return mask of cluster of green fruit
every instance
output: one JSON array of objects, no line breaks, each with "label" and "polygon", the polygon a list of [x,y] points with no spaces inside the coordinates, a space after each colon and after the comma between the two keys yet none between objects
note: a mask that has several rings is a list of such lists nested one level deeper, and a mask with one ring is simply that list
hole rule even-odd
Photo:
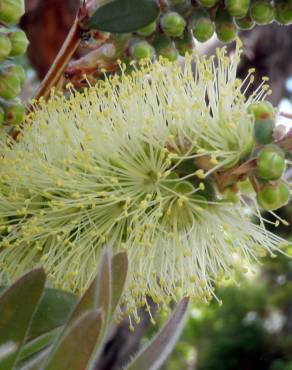
[{"label": "cluster of green fruit", "polygon": [[285,152],[277,145],[272,143],[273,139],[273,132],[275,125],[275,112],[273,106],[267,102],[260,102],[249,105],[249,114],[253,114],[255,119],[254,132],[255,141],[262,147],[257,153],[257,163],[255,173],[258,187],[257,196],[257,201],[260,207],[266,210],[271,211],[276,210],[285,205],[289,200],[290,192],[289,187],[286,182],[281,179],[285,171]]},{"label": "cluster of green fruit", "polygon": [[13,58],[23,55],[26,51],[28,45],[28,41],[24,32],[14,27],[16,26],[24,12],[24,0],[0,0],[0,124],[8,125],[21,123],[25,113],[25,109],[21,100],[17,97],[20,93],[24,83],[25,77],[24,69],[20,65],[13,63]]},{"label": "cluster of green fruit", "polygon": [[200,42],[205,42],[211,38],[215,32],[219,40],[225,43],[230,42],[235,39],[239,30],[245,30],[252,29],[255,24],[265,25],[270,23],[275,20],[281,24],[288,24],[292,23],[292,0],[198,0],[194,1],[190,0],[164,0],[165,7],[162,11],[159,19],[140,30],[136,32],[137,38],[130,48],[131,57],[135,59],[152,58],[156,55],[165,57],[171,60],[176,60],[179,54],[183,55],[187,52],[192,50],[194,46],[194,38]]}]

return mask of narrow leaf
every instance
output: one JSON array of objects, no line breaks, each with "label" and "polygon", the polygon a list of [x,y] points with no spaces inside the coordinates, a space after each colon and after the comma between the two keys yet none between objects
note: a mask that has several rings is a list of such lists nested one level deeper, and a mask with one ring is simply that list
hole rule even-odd
[{"label": "narrow leaf", "polygon": [[73,309],[76,304],[78,297],[70,293],[55,289],[48,288],[50,289],[45,289],[38,306],[33,319],[29,332],[29,340],[36,338],[45,333],[50,332],[54,329],[64,325],[67,321]]},{"label": "narrow leaf", "polygon": [[159,369],[171,352],[182,331],[185,318],[189,301],[189,298],[183,298],[177,305],[167,322],[158,334],[154,338],[137,356],[124,370],[155,370]]},{"label": "narrow leaf", "polygon": [[95,310],[99,308],[103,309],[104,319],[105,324],[108,320],[111,304],[111,282],[112,278],[111,273],[110,252],[108,248],[104,248],[101,258],[101,262],[99,268],[98,273],[96,277],[81,298],[73,312],[73,313],[70,319],[70,323],[84,313],[91,310]]},{"label": "narrow leaf", "polygon": [[40,370],[50,354],[52,350],[52,346],[49,346],[44,349],[31,357],[22,361],[17,363],[15,370]]},{"label": "narrow leaf", "polygon": [[34,355],[41,351],[45,348],[49,346],[59,335],[63,327],[59,327],[36,338],[28,342],[24,345],[22,347],[20,353],[18,357],[18,361],[22,361],[29,357]]},{"label": "narrow leaf", "polygon": [[[0,370],[8,370],[12,369],[15,362],[24,339],[29,327],[31,320],[44,288],[45,280],[45,274],[43,269],[36,269],[29,272],[16,281],[15,283],[4,291],[0,297],[0,350],[2,347],[2,360],[0,360]],[[13,351],[10,351],[8,356],[3,356],[3,349],[5,346],[10,348],[14,347]]]},{"label": "narrow leaf", "polygon": [[102,323],[102,314],[100,310],[92,311],[85,314],[73,324],[64,337],[63,336],[44,369],[47,370],[85,370],[89,364],[101,331]]},{"label": "narrow leaf", "polygon": [[116,0],[99,7],[88,22],[88,29],[96,29],[113,33],[124,33],[133,32],[148,25],[158,17],[160,10],[155,0]]},{"label": "narrow leaf", "polygon": [[113,315],[120,300],[121,296],[123,292],[126,281],[128,269],[128,258],[126,252],[122,252],[117,254],[112,257],[112,294],[111,315]]}]

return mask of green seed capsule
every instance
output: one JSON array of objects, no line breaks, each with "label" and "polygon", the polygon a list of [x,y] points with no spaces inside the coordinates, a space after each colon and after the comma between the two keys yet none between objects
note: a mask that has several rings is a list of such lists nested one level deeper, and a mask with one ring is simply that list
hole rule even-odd
[{"label": "green seed capsule", "polygon": [[257,201],[260,206],[265,210],[269,211],[273,211],[278,209],[287,204],[289,200],[290,193],[288,185],[281,181],[273,183],[265,184],[257,194]]},{"label": "green seed capsule", "polygon": [[187,53],[191,53],[195,46],[194,41],[193,34],[191,30],[189,30],[184,33],[182,37],[178,38],[175,39],[175,44],[177,51],[178,49],[179,54],[183,56]]},{"label": "green seed capsule", "polygon": [[0,61],[1,61],[7,58],[9,55],[11,51],[12,46],[8,36],[5,34],[0,34]]},{"label": "green seed capsule", "polygon": [[0,22],[2,22],[8,25],[11,25],[19,23],[20,18],[21,18],[25,11],[24,4],[24,0],[1,0],[0,3]]},{"label": "green seed capsule", "polygon": [[5,112],[3,108],[3,107],[0,106],[0,125],[3,124],[5,116]]},{"label": "green seed capsule", "polygon": [[29,42],[26,36],[25,32],[22,31],[22,30],[18,30],[9,34],[9,37],[11,42],[12,48],[10,54],[12,56],[17,56],[22,55],[26,52]]},{"label": "green seed capsule", "polygon": [[158,35],[154,40],[152,44],[154,47],[157,55],[166,58],[171,61],[173,61],[177,60],[179,54],[176,48],[174,43],[170,38],[165,35]]},{"label": "green seed capsule", "polygon": [[258,102],[250,104],[247,109],[248,114],[252,114],[255,118],[257,120],[274,119],[275,117],[275,109],[271,103],[267,101],[260,101],[262,102]]},{"label": "green seed capsule", "polygon": [[274,18],[274,11],[272,3],[268,0],[258,0],[253,3],[252,4],[250,10],[251,18],[258,24],[264,25],[272,22]]},{"label": "green seed capsule", "polygon": [[247,14],[250,4],[250,0],[225,0],[225,6],[228,12],[229,12],[231,16],[238,17],[240,18],[245,16]]},{"label": "green seed capsule", "polygon": [[208,8],[212,7],[219,1],[217,0],[197,0],[198,3],[202,6]]},{"label": "green seed capsule", "polygon": [[215,30],[215,28],[214,24],[211,19],[208,12],[204,9],[202,8],[200,9],[196,9],[192,14],[190,17],[189,22],[189,27],[193,30],[193,34],[196,39],[200,42],[205,42],[210,39],[213,35]]},{"label": "green seed capsule", "polygon": [[216,31],[217,36],[220,41],[225,43],[233,41],[236,38],[237,34],[237,29],[230,14],[225,10],[220,8],[217,12],[216,15],[215,23]]},{"label": "green seed capsule", "polygon": [[25,114],[25,109],[20,99],[14,99],[16,100],[11,100],[5,103],[4,109],[5,113],[5,119],[4,117],[5,124],[10,125],[15,124],[13,125],[17,125],[19,124],[23,121]]},{"label": "green seed capsule", "polygon": [[6,64],[2,69],[5,73],[9,73],[8,74],[17,76],[20,82],[21,87],[23,86],[25,79],[25,72],[23,68],[19,65],[13,64]]},{"label": "green seed capsule", "polygon": [[168,0],[168,2],[170,9],[179,13],[183,14],[187,12],[191,7],[191,0]]},{"label": "green seed capsule", "polygon": [[275,19],[281,24],[287,25],[292,24],[292,0],[275,0]]},{"label": "green seed capsule", "polygon": [[285,168],[285,159],[283,154],[278,148],[273,145],[269,146],[265,146],[259,153],[257,159],[257,167],[256,172],[258,177],[265,180],[277,180],[281,178],[284,172]]},{"label": "green seed capsule", "polygon": [[15,98],[20,93],[21,89],[21,84],[19,79],[17,75],[13,74],[10,73],[2,69],[0,72],[0,97],[1,97],[8,100],[11,99]]},{"label": "green seed capsule", "polygon": [[186,25],[186,21],[185,20],[181,15],[176,12],[169,12],[162,16],[160,23],[162,29],[167,36],[174,37],[178,37],[182,36],[183,33]]},{"label": "green seed capsule", "polygon": [[273,140],[273,132],[275,125],[275,121],[271,119],[266,119],[264,120],[256,120],[254,126],[254,136],[257,143],[262,144],[268,144],[272,142]]},{"label": "green seed capsule", "polygon": [[133,59],[138,60],[146,59],[150,59],[154,57],[155,56],[155,52],[153,47],[146,41],[145,40],[141,40],[134,43],[130,48],[130,53]]},{"label": "green seed capsule", "polygon": [[146,37],[152,35],[155,31],[157,27],[157,25],[156,21],[154,22],[153,22],[137,31],[137,33],[138,35]]},{"label": "green seed capsule", "polygon": [[242,30],[248,30],[252,29],[255,25],[255,23],[252,19],[248,13],[245,17],[238,19],[240,18],[235,18],[235,23],[238,28]]}]

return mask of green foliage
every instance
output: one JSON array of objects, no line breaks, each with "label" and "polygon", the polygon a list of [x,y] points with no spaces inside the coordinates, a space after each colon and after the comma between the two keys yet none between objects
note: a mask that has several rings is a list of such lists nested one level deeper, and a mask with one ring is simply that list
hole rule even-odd
[{"label": "green foliage", "polygon": [[159,16],[159,8],[154,0],[116,0],[99,7],[89,20],[87,25],[89,29],[96,28],[100,30],[115,33],[124,33],[136,31],[141,28],[146,26],[153,22]]},{"label": "green foliage", "polygon": [[[97,275],[83,296],[79,299],[75,295],[54,289],[45,288],[45,275],[43,269],[37,269],[27,273],[8,288],[1,288],[0,303],[0,370],[69,370],[92,369],[93,365],[97,362],[107,338],[115,315],[116,308],[119,302],[126,282],[128,261],[126,253],[120,253],[111,258],[109,249],[105,249],[101,259],[100,267]],[[177,306],[169,320],[152,342],[137,355],[125,369],[142,369],[146,359],[150,369],[157,369],[169,354],[181,332],[189,300],[185,298]]]},{"label": "green foliage", "polygon": [[25,78],[25,73],[21,66],[12,63],[14,57],[23,55],[26,51],[29,42],[24,32],[11,27],[18,23],[21,17],[24,13],[24,0],[1,0],[0,3],[0,84],[0,97],[2,98],[0,101],[0,124],[9,125],[21,123],[24,117],[24,106],[20,100],[10,100],[15,98],[20,94]]}]

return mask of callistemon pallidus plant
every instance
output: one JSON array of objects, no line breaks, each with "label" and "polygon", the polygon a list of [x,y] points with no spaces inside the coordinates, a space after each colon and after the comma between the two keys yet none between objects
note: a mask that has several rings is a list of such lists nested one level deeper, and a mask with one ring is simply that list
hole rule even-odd
[{"label": "callistemon pallidus plant", "polygon": [[[275,112],[264,100],[270,92],[265,80],[247,100],[243,95],[253,81],[252,70],[242,82],[236,76],[240,55],[239,40],[234,55],[228,58],[224,48],[217,51],[217,60],[196,55],[187,56],[182,70],[178,63],[162,60],[154,63],[143,61],[130,75],[125,73],[121,64],[121,74],[110,77],[80,92],[71,89],[71,95],[52,94],[49,102],[39,101],[28,116],[17,142],[11,143],[2,142],[0,211],[2,236],[0,258],[2,283],[9,281],[33,266],[41,264],[48,273],[49,280],[57,287],[76,292],[84,291],[95,274],[97,262],[103,246],[110,245],[115,252],[126,250],[129,256],[129,274],[122,304],[127,308],[126,313],[136,315],[136,306],[147,305],[147,295],[162,306],[182,296],[191,296],[207,302],[214,295],[214,285],[221,275],[230,276],[235,268],[248,269],[251,263],[267,253],[272,255],[286,242],[265,229],[259,206],[272,211],[287,203],[289,196],[289,186],[281,180],[285,165],[284,150],[271,143]],[[249,218],[255,214],[260,222],[254,223]],[[195,61],[195,73],[191,68]]]}]

